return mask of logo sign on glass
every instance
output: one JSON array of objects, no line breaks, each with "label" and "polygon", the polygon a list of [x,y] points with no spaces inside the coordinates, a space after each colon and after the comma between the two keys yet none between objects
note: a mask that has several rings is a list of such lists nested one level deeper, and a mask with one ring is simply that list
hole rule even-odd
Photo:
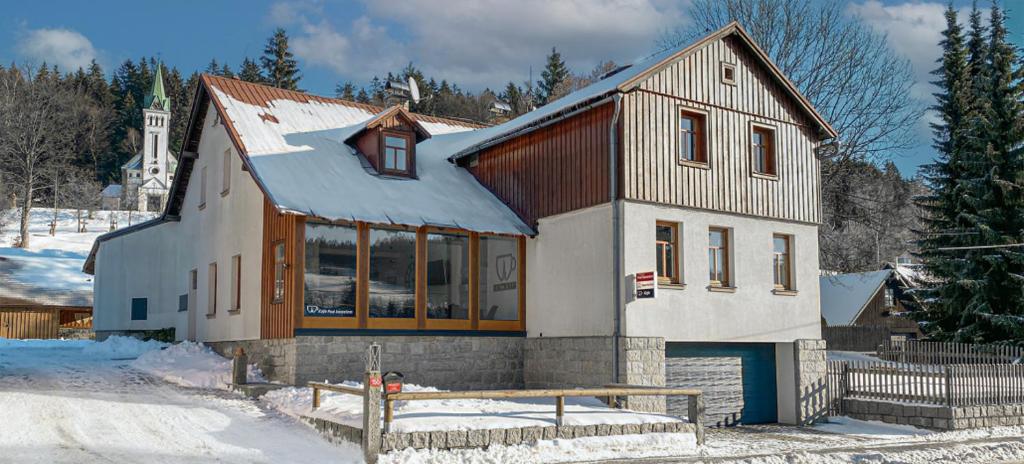
[{"label": "logo sign on glass", "polygon": [[636,299],[649,298],[656,298],[657,282],[655,272],[651,271],[649,272],[640,272],[635,274]]},{"label": "logo sign on glass", "polygon": [[315,305],[305,305],[305,309],[304,313],[306,317],[353,317],[355,316],[353,308],[339,307],[322,307]]},{"label": "logo sign on glass", "polygon": [[513,278],[517,269],[517,259],[511,254],[504,254],[496,257],[495,263],[496,265],[497,277],[501,281],[493,286],[494,291],[514,290],[516,287],[516,281],[508,281]]}]

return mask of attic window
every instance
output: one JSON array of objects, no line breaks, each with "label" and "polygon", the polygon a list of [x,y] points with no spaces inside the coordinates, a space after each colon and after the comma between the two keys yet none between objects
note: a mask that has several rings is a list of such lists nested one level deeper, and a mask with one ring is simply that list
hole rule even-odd
[{"label": "attic window", "polygon": [[733,63],[721,62],[721,76],[723,84],[736,85],[736,67]]},{"label": "attic window", "polygon": [[382,171],[403,174],[409,174],[410,158],[410,150],[414,145],[411,134],[401,132],[389,131],[382,131],[383,161],[383,167]]}]

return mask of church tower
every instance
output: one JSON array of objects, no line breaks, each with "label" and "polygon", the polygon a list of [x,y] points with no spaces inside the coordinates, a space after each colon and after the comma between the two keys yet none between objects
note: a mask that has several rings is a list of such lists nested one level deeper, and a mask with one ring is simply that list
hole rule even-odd
[{"label": "church tower", "polygon": [[170,120],[170,101],[165,92],[162,74],[162,64],[158,63],[151,91],[144,99],[143,116],[143,149],[141,155],[141,180],[138,193],[138,205],[140,210],[149,211],[158,211],[163,208],[173,172],[169,172],[172,163],[169,163],[168,151]]}]

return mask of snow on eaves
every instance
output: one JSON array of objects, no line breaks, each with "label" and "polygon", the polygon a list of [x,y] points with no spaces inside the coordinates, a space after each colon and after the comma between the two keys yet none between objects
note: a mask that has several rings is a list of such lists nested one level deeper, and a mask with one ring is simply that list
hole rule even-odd
[{"label": "snow on eaves", "polygon": [[820,276],[820,299],[821,313],[829,325],[848,325],[853,323],[860,311],[892,273],[892,269],[884,269],[878,271]]},{"label": "snow on eaves", "polygon": [[272,200],[279,208],[330,220],[355,220],[373,223],[453,227],[482,232],[518,234],[532,234],[532,230],[467,171],[448,161],[454,147],[464,146],[464,141],[471,128],[435,122],[420,121],[433,137],[416,145],[416,180],[379,175],[364,165],[363,158],[342,141],[375,114],[362,108],[335,103],[313,100],[302,102],[286,99],[276,99],[263,106],[242,102],[212,85],[213,96],[220,102],[245,148],[255,176],[267,190]]}]

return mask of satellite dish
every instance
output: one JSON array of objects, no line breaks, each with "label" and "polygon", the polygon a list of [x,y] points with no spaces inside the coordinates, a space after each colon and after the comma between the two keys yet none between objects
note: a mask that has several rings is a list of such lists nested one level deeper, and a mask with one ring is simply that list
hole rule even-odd
[{"label": "satellite dish", "polygon": [[410,94],[411,98],[414,103],[418,103],[420,99],[420,94],[417,83],[414,78],[410,76],[408,79]]}]

